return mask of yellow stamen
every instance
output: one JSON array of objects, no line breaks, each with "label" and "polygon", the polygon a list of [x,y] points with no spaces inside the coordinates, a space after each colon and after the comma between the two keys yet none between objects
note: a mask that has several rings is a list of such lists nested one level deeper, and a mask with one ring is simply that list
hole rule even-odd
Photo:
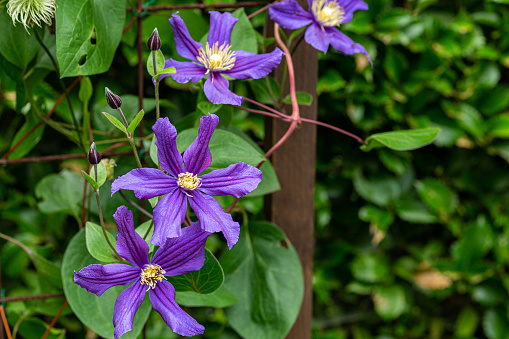
[{"label": "yellow stamen", "polygon": [[329,26],[327,27],[339,26],[343,19],[345,13],[343,8],[334,0],[315,0],[312,5],[312,11],[316,19],[322,26]]},{"label": "yellow stamen", "polygon": [[148,285],[148,286],[147,290],[155,288],[156,284],[164,279],[166,280],[166,279],[163,274],[167,272],[160,267],[162,266],[152,264],[149,264],[145,265],[141,274],[140,273],[141,279],[141,284],[143,284]]},{"label": "yellow stamen", "polygon": [[192,173],[186,172],[185,173],[181,173],[179,174],[177,184],[181,187],[189,190],[193,190],[201,186],[201,180],[196,176],[198,175],[193,175]]},{"label": "yellow stamen", "polygon": [[230,51],[231,46],[225,43],[218,47],[218,42],[214,43],[211,48],[207,42],[205,50],[204,51],[203,47],[198,50],[199,54],[196,59],[207,68],[207,73],[211,71],[223,71],[232,69],[236,60],[234,51]]}]

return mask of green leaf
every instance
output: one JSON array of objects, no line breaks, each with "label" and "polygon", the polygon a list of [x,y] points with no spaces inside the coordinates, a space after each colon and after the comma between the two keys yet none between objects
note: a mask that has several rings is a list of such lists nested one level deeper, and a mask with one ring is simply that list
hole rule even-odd
[{"label": "green leaf", "polygon": [[[36,128],[24,141],[22,141],[19,145],[8,157],[8,159],[18,159],[23,157],[31,151],[40,141],[45,129],[45,123]],[[10,146],[11,148],[15,145],[31,130],[37,125],[40,124],[40,121],[33,110],[31,110],[25,114],[25,122],[21,128],[17,131],[14,137]]]},{"label": "green leaf", "polygon": [[61,272],[61,268],[56,264],[43,257],[32,250],[32,254],[34,265],[37,271],[45,281],[49,283],[58,288],[62,288]]},{"label": "green leaf", "polygon": [[68,170],[64,170],[57,174],[52,174],[45,177],[39,181],[35,188],[35,194],[37,198],[42,199],[38,204],[38,208],[44,213],[51,213],[62,212],[75,216],[73,217],[79,218],[80,212],[79,203],[81,202],[83,191],[83,182],[81,177],[77,174]]},{"label": "green leaf", "polygon": [[83,176],[92,186],[95,190],[99,188],[99,186],[95,180],[94,178],[93,178],[84,171],[82,170],[81,172]]},{"label": "green leaf", "polygon": [[[114,254],[111,248],[108,244],[104,236],[101,226],[88,221],[85,228],[86,232],[86,244],[88,251],[92,257],[100,261],[105,262],[111,262],[116,261]],[[116,245],[116,241],[115,237],[108,232],[106,232],[108,238],[114,247]]]},{"label": "green leaf", "polygon": [[[98,187],[100,187],[105,183],[107,176],[107,172],[105,166],[103,162],[99,162],[97,165],[97,170],[98,173],[97,180]],[[90,176],[91,177],[95,179],[95,168],[96,166],[92,165],[91,167]]]},{"label": "green leaf", "polygon": [[368,201],[380,206],[385,206],[397,200],[401,194],[401,189],[397,180],[393,178],[384,176],[385,177],[377,177],[373,179],[368,179],[363,176],[361,170],[354,171],[353,182],[356,192],[363,198]]},{"label": "green leaf", "polygon": [[[213,134],[209,144],[212,157],[212,161],[209,168],[212,169],[224,168],[239,162],[243,162],[255,166],[263,160],[264,158],[257,150],[244,140],[230,131],[218,129]],[[188,129],[179,133],[177,137],[177,145],[179,152],[183,152],[194,140],[198,134],[198,129]]]},{"label": "green leaf", "polygon": [[435,139],[440,131],[440,128],[436,127],[428,127],[430,128],[397,131],[373,134],[366,139],[367,145],[360,146],[363,151],[368,151],[374,148],[385,147],[399,151],[412,150],[420,148],[429,144]]},{"label": "green leaf", "polygon": [[[304,105],[309,106],[311,105],[313,100],[313,96],[310,94],[305,92],[301,92],[297,91],[296,94],[297,101],[299,105]],[[293,103],[291,101],[291,95],[289,94],[283,99],[283,103],[289,104]]]},{"label": "green leaf", "polygon": [[274,78],[270,77],[263,77],[265,78],[248,81],[250,86],[255,95],[257,101],[264,104],[274,104],[274,99],[277,103],[281,96],[281,91],[280,87],[278,83]]},{"label": "green leaf", "polygon": [[463,308],[459,314],[455,324],[455,337],[465,338],[472,337],[476,331],[480,321],[479,316],[477,312],[473,307],[469,306]]},{"label": "green leaf", "polygon": [[158,74],[163,70],[165,65],[165,61],[164,56],[160,49],[156,51],[151,51],[147,60],[147,69],[148,73],[152,76],[156,76],[156,72],[154,72],[153,53],[155,53],[156,69]]},{"label": "green leaf", "polygon": [[[153,234],[154,230],[154,226],[151,218],[136,228],[135,231],[143,238],[145,235],[149,227],[152,225],[152,227],[149,233],[145,239],[150,240]],[[147,242],[149,246],[149,253],[153,252],[155,247],[150,241],[147,241]],[[157,197],[153,199],[157,199],[159,197]]]},{"label": "green leaf", "polygon": [[431,210],[435,212],[444,220],[452,215],[452,213],[456,210],[458,203],[458,197],[455,191],[454,191],[439,180],[431,178],[427,178],[423,180],[415,183],[416,188],[422,200]]},{"label": "green leaf", "polygon": [[231,36],[231,42],[232,50],[241,50],[253,53],[257,53],[257,46],[256,33],[250,21],[247,17],[244,8],[240,8],[232,13],[235,18],[239,19],[233,28]]},{"label": "green leaf", "polygon": [[129,124],[128,129],[129,133],[132,135],[143,118],[144,117],[144,113],[143,108],[136,116],[133,121]]},{"label": "green leaf", "polygon": [[176,71],[174,67],[170,67],[166,68],[158,72],[158,75],[165,73],[175,73]]},{"label": "green leaf", "polygon": [[483,319],[483,327],[484,333],[488,339],[505,339],[509,329],[509,325],[506,313],[500,310],[496,309],[490,309],[485,312]]},{"label": "green leaf", "polygon": [[202,294],[194,292],[176,292],[176,297],[175,299],[179,305],[195,307],[209,307],[222,308],[230,306],[236,303],[238,300],[235,296],[223,288],[219,288],[219,289],[212,293],[208,294]]},{"label": "green leaf", "polygon": [[105,117],[117,128],[123,132],[127,135],[127,132],[125,127],[123,123],[122,123],[117,119],[111,115],[105,112],[102,112]]},{"label": "green leaf", "polygon": [[267,222],[255,222],[241,228],[239,241],[231,250],[226,252],[221,259],[226,275],[224,288],[236,296],[239,301],[234,305],[226,309],[226,315],[231,326],[244,338],[284,338],[297,318],[304,293],[303,274],[298,255],[286,236],[277,226]]},{"label": "green leaf", "polygon": [[79,93],[79,98],[82,103],[88,103],[93,93],[93,89],[92,84],[90,78],[85,76],[86,77],[82,77]]},{"label": "green leaf", "polygon": [[[109,339],[114,339],[113,333],[114,329],[112,321],[114,305],[118,296],[127,286],[116,286],[109,289],[99,297],[92,293],[87,292],[73,281],[74,273],[91,264],[99,264],[99,262],[89,255],[85,242],[85,230],[82,230],[73,237],[68,246],[64,255],[62,266],[62,277],[65,295],[74,313],[84,325],[88,327],[102,337]],[[136,339],[141,332],[144,324],[148,318],[151,310],[149,298],[147,296],[138,310],[134,319],[133,330],[123,335],[121,339]]]},{"label": "green leaf", "polygon": [[[27,315],[18,315],[17,312],[8,312],[7,318],[10,324],[17,324],[17,334],[26,339],[38,339],[42,338],[48,328],[48,324],[42,320],[38,318],[32,317],[24,317]],[[52,328],[49,334],[46,338],[51,339],[55,339],[62,338],[65,334],[64,330],[60,329]]]},{"label": "green leaf", "polygon": [[224,275],[223,270],[217,259],[214,256],[209,250],[205,248],[205,254],[206,256],[204,265],[199,271],[193,272],[178,276],[171,277],[167,277],[167,279],[174,287],[177,292],[196,292],[202,294],[209,294],[217,290],[222,286],[224,279]]},{"label": "green leaf", "polygon": [[373,254],[361,254],[355,258],[351,264],[351,270],[354,277],[359,280],[371,283],[387,282],[391,280],[392,278],[388,264],[385,259],[380,257]]},{"label": "green leaf", "polygon": [[57,9],[55,18],[56,22],[56,44],[57,56],[61,77],[69,77],[81,75],[89,75],[102,73],[108,70],[112,62],[116,50],[122,36],[125,18],[125,0],[94,1],[82,0],[71,1],[57,0],[56,5]]},{"label": "green leaf", "polygon": [[212,113],[216,113],[223,105],[217,105],[212,103],[208,101],[202,101],[197,104],[197,108],[205,115],[208,115]]},{"label": "green leaf", "polygon": [[[11,18],[3,8],[0,12],[0,27],[2,34],[0,34],[0,53],[11,63],[23,71],[36,55],[40,47],[34,36],[34,31],[29,35],[25,30],[24,26],[18,23],[15,27]],[[36,27],[40,31],[39,35],[43,36],[43,31]]]},{"label": "green leaf", "polygon": [[407,308],[407,303],[404,288],[398,285],[392,285],[390,286],[380,286],[375,288],[374,292],[372,297],[375,305],[375,310],[379,316],[386,320],[392,320],[400,316]]}]

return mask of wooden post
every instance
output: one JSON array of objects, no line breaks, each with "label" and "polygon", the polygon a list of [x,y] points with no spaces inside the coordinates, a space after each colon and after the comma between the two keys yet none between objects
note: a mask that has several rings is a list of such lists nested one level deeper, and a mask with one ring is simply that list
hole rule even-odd
[{"label": "wooden post", "polygon": [[[311,338],[312,307],[312,269],[314,245],[314,200],[316,156],[316,126],[311,124],[303,124],[300,129],[296,129],[287,141],[272,155],[271,160],[279,179],[281,186],[281,190],[265,198],[265,211],[267,219],[282,228],[297,251],[303,267],[305,289],[303,303],[298,317],[287,338],[292,339],[304,339]],[[292,55],[295,70],[296,90],[310,93],[314,98],[311,106],[300,106],[300,113],[302,118],[317,119],[317,102],[316,91],[318,71],[318,62],[317,51],[302,39]],[[265,125],[265,145],[269,147],[279,140],[289,127],[289,123],[267,117]],[[275,72],[277,79],[281,79],[283,69],[281,65]],[[268,20],[267,32],[273,33],[273,22]],[[287,76],[283,97],[289,93]],[[307,0],[298,0],[302,7],[307,9]],[[285,111],[291,113],[291,106],[287,106]]]}]

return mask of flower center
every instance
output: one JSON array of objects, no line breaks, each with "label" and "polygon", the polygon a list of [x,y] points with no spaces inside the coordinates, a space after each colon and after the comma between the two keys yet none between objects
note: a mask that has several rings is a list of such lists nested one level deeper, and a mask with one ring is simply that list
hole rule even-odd
[{"label": "flower center", "polygon": [[162,275],[167,272],[165,271],[160,267],[162,266],[152,264],[149,264],[145,265],[141,274],[140,273],[141,279],[141,284],[149,285],[147,290],[151,288],[154,289],[158,281],[159,282],[163,280],[163,279],[167,279]]},{"label": "flower center", "polygon": [[208,43],[208,41],[204,51],[203,47],[198,50],[199,54],[196,59],[203,64],[207,69],[207,73],[211,71],[220,71],[229,70],[233,68],[236,60],[234,51],[230,51],[231,46],[225,43],[218,47],[219,42],[214,43],[211,48]]},{"label": "flower center", "polygon": [[201,180],[196,176],[198,175],[193,175],[192,173],[186,172],[185,173],[181,173],[179,174],[177,184],[181,187],[189,190],[193,190],[201,186]]},{"label": "flower center", "polygon": [[339,26],[343,19],[345,13],[343,8],[334,0],[315,0],[312,5],[312,11],[317,21],[323,26],[328,26],[332,27],[335,26]]}]

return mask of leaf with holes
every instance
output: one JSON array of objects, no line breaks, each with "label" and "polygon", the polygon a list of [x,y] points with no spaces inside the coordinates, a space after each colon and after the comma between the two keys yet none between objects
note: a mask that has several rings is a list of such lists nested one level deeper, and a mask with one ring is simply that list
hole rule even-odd
[{"label": "leaf with holes", "polygon": [[111,64],[118,45],[122,37],[122,32],[125,20],[125,0],[92,1],[84,0],[69,1],[56,0],[56,42],[57,58],[62,78],[81,75],[89,75],[102,73],[108,70]]}]

